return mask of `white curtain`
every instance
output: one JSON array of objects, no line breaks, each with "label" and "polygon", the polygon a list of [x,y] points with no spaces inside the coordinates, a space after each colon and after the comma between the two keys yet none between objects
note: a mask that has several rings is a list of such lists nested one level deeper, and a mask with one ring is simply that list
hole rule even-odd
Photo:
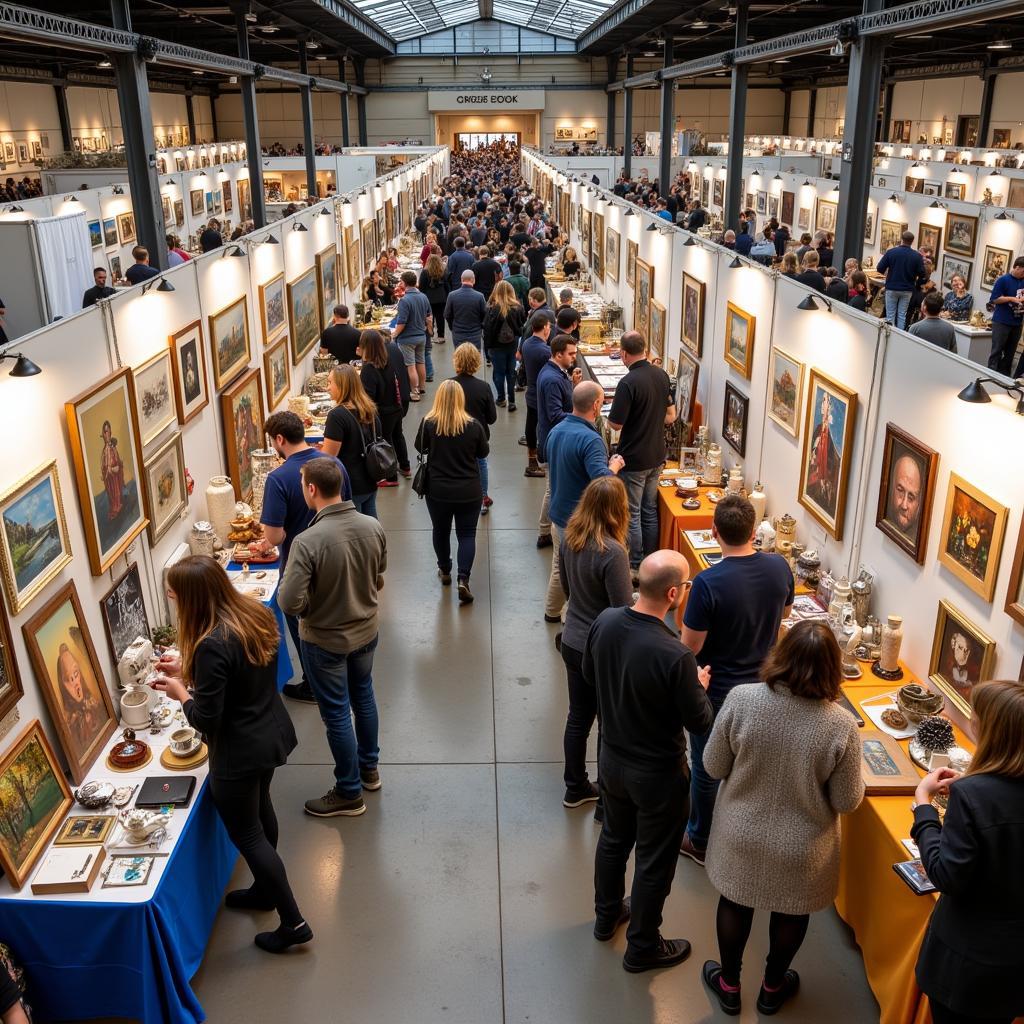
[{"label": "white curtain", "polygon": [[58,317],[67,317],[81,309],[83,293],[93,285],[93,259],[85,213],[76,213],[66,216],[36,219],[33,223],[39,262],[39,273],[50,321]]}]

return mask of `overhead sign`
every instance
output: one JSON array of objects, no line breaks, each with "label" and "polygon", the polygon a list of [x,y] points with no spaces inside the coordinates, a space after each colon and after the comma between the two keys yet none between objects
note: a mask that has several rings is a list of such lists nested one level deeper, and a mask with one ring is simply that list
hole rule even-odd
[{"label": "overhead sign", "polygon": [[545,102],[545,91],[541,89],[503,90],[493,90],[481,87],[480,89],[454,90],[428,90],[428,109],[432,112],[461,112],[515,110],[543,110]]}]

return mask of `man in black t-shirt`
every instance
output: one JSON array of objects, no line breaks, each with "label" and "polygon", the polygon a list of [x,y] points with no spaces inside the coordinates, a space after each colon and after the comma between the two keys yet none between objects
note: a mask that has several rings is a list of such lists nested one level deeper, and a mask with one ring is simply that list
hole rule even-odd
[{"label": "man in black t-shirt", "polygon": [[105,268],[101,267],[94,268],[94,287],[86,290],[83,296],[82,308],[86,308],[91,306],[101,299],[110,297],[115,294],[115,289],[106,285],[107,277],[107,272]]},{"label": "man in black t-shirt", "polygon": [[502,269],[500,264],[490,256],[490,249],[486,246],[480,246],[478,258],[471,268],[475,277],[474,289],[483,294],[485,299],[489,299],[496,283],[502,279]]},{"label": "man in black t-shirt", "polygon": [[322,334],[320,342],[320,354],[329,353],[340,363],[348,364],[358,357],[357,350],[361,332],[349,323],[349,310],[346,305],[340,304],[334,307],[332,321]]},{"label": "man in black t-shirt", "polygon": [[631,331],[623,335],[620,342],[623,364],[630,368],[628,373],[618,384],[608,417],[609,427],[620,432],[617,450],[626,463],[620,476],[627,488],[630,511],[629,547],[631,567],[636,570],[644,556],[657,549],[659,532],[658,505],[658,481],[666,456],[664,427],[675,422],[676,408],[670,392],[671,384],[666,371],[648,361],[645,340],[639,332]]}]

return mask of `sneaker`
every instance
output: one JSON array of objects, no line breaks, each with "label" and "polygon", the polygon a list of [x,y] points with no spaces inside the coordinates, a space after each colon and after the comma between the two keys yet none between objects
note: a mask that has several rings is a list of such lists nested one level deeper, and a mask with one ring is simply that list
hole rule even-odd
[{"label": "sneaker", "polygon": [[638,955],[632,954],[628,948],[623,959],[623,966],[626,971],[632,973],[640,973],[648,970],[671,967],[686,960],[690,954],[691,948],[689,941],[682,939],[665,939],[659,935],[657,946],[652,952]]},{"label": "sneaker", "polygon": [[397,480],[386,480],[378,482],[378,487],[385,488],[398,487],[399,485]]},{"label": "sneaker", "polygon": [[606,942],[611,940],[619,928],[629,920],[631,909],[628,896],[622,903],[618,917],[613,921],[602,922],[596,919],[593,933],[595,938],[601,942]]},{"label": "sneaker", "polygon": [[793,970],[787,970],[780,988],[773,992],[765,989],[763,982],[757,999],[756,1006],[759,1013],[765,1015],[774,1015],[788,999],[795,995],[799,987],[799,974]]},{"label": "sneaker", "polygon": [[443,586],[450,586],[452,581],[451,572],[438,568],[438,576]]},{"label": "sneaker", "polygon": [[687,857],[702,867],[705,867],[706,850],[700,850],[696,848],[691,839],[688,832],[684,832],[679,851],[680,855]]},{"label": "sneaker", "polygon": [[724,1013],[733,1016],[739,1015],[741,1011],[741,1000],[739,990],[733,992],[723,989],[720,983],[722,972],[721,966],[717,961],[709,960],[704,963],[702,970],[702,978],[705,984],[717,999]]},{"label": "sneaker", "polygon": [[546,472],[541,466],[528,466],[524,472],[524,476],[530,478],[543,478],[546,476]]},{"label": "sneaker", "polygon": [[514,412],[518,409],[514,402],[510,402],[507,407],[509,412]]},{"label": "sneaker", "polygon": [[545,612],[544,617],[545,623],[553,624],[562,622],[561,615],[550,615]]},{"label": "sneaker", "polygon": [[495,403],[497,407],[501,408],[505,407],[507,403],[505,398],[498,398]]},{"label": "sneaker", "polygon": [[485,504],[481,504],[480,515],[485,517],[489,512],[489,507]]},{"label": "sneaker", "polygon": [[364,814],[366,807],[361,795],[351,798],[344,797],[333,788],[320,798],[307,800],[304,805],[306,813],[316,817],[357,816]]},{"label": "sneaker", "polygon": [[[433,383],[434,379],[433,375],[429,375],[425,378],[427,383]],[[424,389],[420,389],[421,395],[426,393]]]},{"label": "sneaker", "polygon": [[494,503],[493,499],[490,497],[485,495],[482,502],[483,506],[490,508]]},{"label": "sneaker", "polygon": [[360,774],[361,783],[364,790],[373,791],[377,791],[381,789],[382,785],[378,768],[361,769]]},{"label": "sneaker", "polygon": [[521,446],[527,446],[527,440],[525,434],[518,439],[518,444]]},{"label": "sneaker", "polygon": [[296,684],[286,684],[282,690],[283,695],[293,700],[304,703],[317,705],[317,700],[308,682],[304,680],[300,683]]},{"label": "sneaker", "polygon": [[458,588],[458,598],[460,604],[468,604],[474,602],[474,596],[470,590],[467,578],[460,577],[457,584]]},{"label": "sneaker", "polygon": [[553,546],[553,540],[551,534],[541,534],[537,536],[536,544],[536,548],[541,549]]},{"label": "sneaker", "polygon": [[587,788],[577,791],[566,789],[562,802],[564,807],[572,809],[577,808],[586,804],[598,801],[600,794],[597,786],[593,783],[588,781]]}]

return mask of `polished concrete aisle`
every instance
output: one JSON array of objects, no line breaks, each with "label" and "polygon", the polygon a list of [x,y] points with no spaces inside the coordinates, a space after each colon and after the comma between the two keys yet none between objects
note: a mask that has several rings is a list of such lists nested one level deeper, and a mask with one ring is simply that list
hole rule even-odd
[{"label": "polished concrete aisle", "polygon": [[[710,1002],[698,976],[703,960],[717,955],[714,934],[715,895],[702,869],[681,859],[666,910],[665,935],[689,937],[695,950],[689,962],[670,970],[632,977],[621,968],[624,939],[602,946],[591,936],[593,852],[598,833],[591,811],[562,809],[561,737],[566,707],[564,674],[541,606],[551,552],[536,550],[536,520],[544,481],[524,479],[525,450],[516,443],[526,417],[522,400],[517,413],[501,410],[492,435],[491,478],[492,514],[481,520],[471,606],[459,607],[454,589],[442,589],[437,580],[426,509],[404,481],[399,489],[380,491],[379,509],[388,537],[389,558],[374,679],[381,719],[381,792],[365,794],[368,812],[359,818],[316,820],[303,814],[303,800],[326,792],[333,780],[327,745],[316,708],[287,701],[301,741],[289,764],[275,776],[274,797],[281,825],[280,847],[300,906],[317,936],[310,946],[275,959],[252,945],[254,931],[277,925],[274,915],[221,911],[195,989],[213,1024],[296,1021],[381,1024],[693,1024],[725,1017]],[[830,911],[816,916],[799,962],[803,989],[779,1020],[819,1024],[830,1017],[865,1024],[879,1020],[857,949],[843,923]],[[759,915],[748,951],[747,1005],[740,1020],[755,1021],[754,1001],[765,951],[766,917]],[[435,350],[438,382],[450,372],[450,343]],[[405,428],[410,442],[427,401],[413,406]],[[232,885],[248,884],[249,874],[239,866]]]}]

